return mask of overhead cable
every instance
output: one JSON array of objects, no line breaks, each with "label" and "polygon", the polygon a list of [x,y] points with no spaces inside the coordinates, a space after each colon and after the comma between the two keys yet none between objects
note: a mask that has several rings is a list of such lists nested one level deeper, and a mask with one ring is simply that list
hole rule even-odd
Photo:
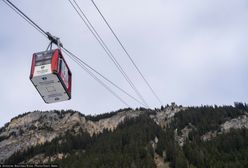
[{"label": "overhead cable", "polygon": [[78,60],[70,53],[72,52],[68,52],[68,51],[64,49],[65,53],[75,62],[85,71],[94,79],[99,83],[112,94],[124,104],[129,107],[131,106],[129,105],[127,105],[129,104],[125,101],[111,89],[103,82],[94,74],[86,67]]},{"label": "overhead cable", "polygon": [[91,70],[100,76],[106,81],[112,85],[120,91],[122,92],[134,100],[138,103],[144,106],[145,106],[144,104],[131,95],[127,92],[121,88],[116,84],[106,77],[99,72],[91,66],[78,57],[74,54],[65,48],[63,46],[63,50],[68,53],[67,54],[67,55],[69,54],[70,55],[80,62],[80,64]]},{"label": "overhead cable", "polygon": [[162,104],[162,102],[160,98],[159,98],[154,90],[151,86],[147,79],[144,76],[141,71],[138,67],[136,63],[134,61],[129,53],[114,31],[104,16],[94,1],[95,0],[91,0],[92,3],[97,10],[98,12],[101,16],[104,21],[112,33],[113,35],[116,39],[119,44],[134,66],[135,68],[143,79],[153,94],[160,104]]},{"label": "overhead cable", "polygon": [[70,0],[69,1],[69,2],[74,9],[77,13],[81,19],[87,27],[98,42],[104,50],[109,58],[110,58],[120,72],[129,84],[131,87],[139,97],[144,104],[147,106],[145,107],[149,107],[147,103],[141,94],[130,79],[125,72],[114,56],[113,54],[108,47],[99,34],[89,20],[83,11],[80,7],[75,0],[73,0],[73,2]]}]

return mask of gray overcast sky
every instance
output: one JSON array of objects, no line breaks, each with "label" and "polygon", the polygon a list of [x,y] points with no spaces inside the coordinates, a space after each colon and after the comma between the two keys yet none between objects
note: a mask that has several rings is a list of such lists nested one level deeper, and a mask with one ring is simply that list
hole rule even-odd
[{"label": "gray overcast sky", "polygon": [[[190,105],[213,104],[231,104],[235,101],[247,101],[248,95],[248,80],[247,76],[248,48],[248,2],[244,0],[207,0],[201,1],[191,0],[96,0],[95,1],[137,64],[164,104],[172,102],[186,106]],[[0,65],[1,79],[0,86],[1,90],[0,103],[0,126],[9,121],[12,117],[25,112],[36,110],[65,109],[74,109],[86,114],[96,114],[113,111],[125,107],[122,103],[107,91],[65,55],[67,61],[72,71],[73,75],[72,100],[54,104],[45,104],[32,84],[29,79],[32,53],[45,50],[49,41],[27,23],[2,2],[0,2]],[[82,59],[133,95],[135,94],[82,22],[67,0],[38,0],[34,1],[28,0],[13,0],[13,2],[40,26],[54,35],[60,37],[65,47],[77,54]],[[114,38],[89,0],[77,1],[95,27],[151,107],[161,107],[133,67],[127,57],[118,45]],[[122,94],[121,95],[133,108],[141,106]]]}]

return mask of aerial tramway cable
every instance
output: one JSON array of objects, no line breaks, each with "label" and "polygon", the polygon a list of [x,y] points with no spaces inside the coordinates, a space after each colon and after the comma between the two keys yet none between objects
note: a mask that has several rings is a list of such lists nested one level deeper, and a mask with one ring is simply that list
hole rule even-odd
[{"label": "aerial tramway cable", "polygon": [[124,104],[129,107],[131,106],[119,96],[112,90],[103,82],[93,73],[78,60],[76,59],[78,58],[74,57],[73,56],[71,53],[64,49],[65,53],[75,62],[85,71],[94,79],[99,83],[112,94]]},{"label": "aerial tramway cable", "polygon": [[73,0],[74,4],[73,4],[71,0],[69,0],[69,2],[77,13],[81,19],[87,27],[98,42],[104,50],[109,58],[110,58],[120,72],[131,87],[139,97],[143,103],[144,105],[145,103],[146,107],[150,107],[149,106],[141,94],[133,83],[127,75],[121,66],[118,62],[113,54],[108,47],[99,34],[89,20],[85,14],[75,0]]},{"label": "aerial tramway cable", "polygon": [[157,99],[160,104],[162,104],[162,102],[160,98],[158,96],[154,90],[151,86],[151,85],[142,73],[140,69],[139,69],[137,65],[134,61],[129,53],[114,31],[104,16],[94,1],[95,0],[91,0],[92,3],[104,21],[112,33],[113,35],[114,36],[121,47],[130,60],[134,66],[135,68],[143,79],[148,87],[151,91],[156,99]]},{"label": "aerial tramway cable", "polygon": [[106,77],[92,67],[90,66],[85,62],[78,57],[74,54],[67,50],[68,49],[63,48],[65,52],[73,57],[77,60],[83,65],[81,66],[84,66],[90,69],[100,76],[106,81],[112,85],[120,91],[122,92],[134,100],[138,103],[144,106],[145,106],[144,104],[131,95],[127,92],[121,88],[116,84]]}]

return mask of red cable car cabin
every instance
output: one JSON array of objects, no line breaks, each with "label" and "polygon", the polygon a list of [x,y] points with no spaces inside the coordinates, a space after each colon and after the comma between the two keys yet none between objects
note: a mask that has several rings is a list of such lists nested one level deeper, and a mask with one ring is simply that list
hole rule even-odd
[{"label": "red cable car cabin", "polygon": [[30,79],[36,88],[43,99],[46,103],[51,103],[63,101],[71,99],[72,74],[62,54],[60,49],[53,49],[55,50],[50,50],[33,54],[31,70]]}]

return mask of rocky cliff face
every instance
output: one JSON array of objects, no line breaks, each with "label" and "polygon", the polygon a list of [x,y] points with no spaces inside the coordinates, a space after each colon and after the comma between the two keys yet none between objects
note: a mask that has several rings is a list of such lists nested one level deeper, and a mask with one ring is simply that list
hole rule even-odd
[{"label": "rocky cliff face", "polygon": [[244,115],[240,116],[237,118],[231,119],[233,120],[228,121],[221,125],[222,131],[227,132],[232,128],[234,129],[247,128],[248,128],[248,115],[247,113]]},{"label": "rocky cliff face", "polygon": [[179,107],[176,105],[172,105],[167,107],[162,110],[156,111],[156,113],[149,116],[155,121],[155,122],[163,128],[167,127],[172,121],[175,114],[180,111],[183,111],[187,108],[183,107]]},{"label": "rocky cliff face", "polygon": [[0,163],[7,158],[17,151],[21,151],[26,149],[29,147],[34,146],[38,144],[42,144],[46,142],[50,142],[54,138],[64,134],[67,131],[71,131],[76,134],[80,129],[87,132],[91,135],[99,133],[103,131],[103,129],[113,130],[117,127],[119,123],[123,122],[126,118],[130,118],[138,116],[142,112],[138,111],[133,111],[129,110],[131,111],[120,112],[113,116],[109,118],[103,119],[96,121],[87,120],[81,113],[77,112],[57,112],[59,111],[43,112],[37,111],[20,116],[13,119],[1,129],[0,134]]}]

